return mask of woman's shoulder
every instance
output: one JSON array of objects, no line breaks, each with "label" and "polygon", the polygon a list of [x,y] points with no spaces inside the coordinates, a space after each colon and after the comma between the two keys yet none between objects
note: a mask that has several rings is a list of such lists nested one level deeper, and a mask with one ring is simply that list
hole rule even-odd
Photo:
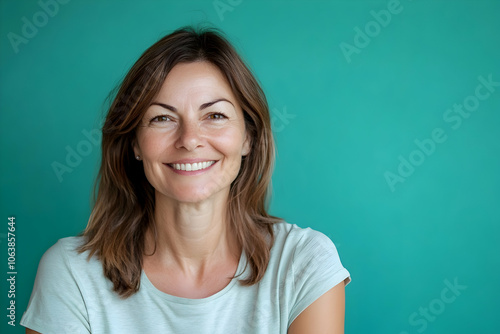
[{"label": "woman's shoulder", "polygon": [[273,279],[277,278],[281,282],[280,287],[285,298],[289,312],[289,324],[304,310],[319,297],[341,282],[350,283],[350,273],[343,266],[336,248],[331,239],[323,233],[311,228],[302,228],[294,224],[282,222],[274,224],[275,242],[271,251],[271,260],[269,264],[269,272]]},{"label": "woman's shoulder", "polygon": [[96,275],[96,270],[102,270],[96,259],[88,259],[88,252],[79,252],[78,248],[84,243],[83,237],[67,237],[59,240],[45,251],[39,263],[34,286],[27,309],[21,320],[21,325],[43,333],[67,332],[76,333],[90,332],[86,326],[88,322],[88,303],[101,285],[93,284],[102,280],[101,275]]},{"label": "woman's shoulder", "polygon": [[59,239],[56,243],[51,246],[43,255],[40,261],[39,268],[43,270],[45,268],[52,270],[56,269],[68,271],[81,270],[88,270],[90,267],[95,266],[97,261],[95,257],[89,258],[88,251],[80,252],[79,249],[84,243],[84,238],[81,236],[73,236]]},{"label": "woman's shoulder", "polygon": [[60,239],[54,244],[44,253],[43,257],[50,258],[55,258],[59,259],[65,257],[70,257],[72,258],[77,257],[81,254],[77,251],[83,244],[83,237],[79,236],[73,236],[69,237],[65,237]]},{"label": "woman's shoulder", "polygon": [[326,246],[327,247],[335,247],[333,243],[330,238],[323,233],[317,230],[313,229],[309,227],[305,228],[299,227],[298,225],[289,223],[285,221],[281,221],[274,224],[273,229],[275,237],[275,243],[280,244],[293,244],[296,248],[296,246],[305,245],[312,243],[318,243]]},{"label": "woman's shoulder", "polygon": [[71,236],[69,237],[65,237],[57,240],[57,242],[50,248],[48,249],[54,249],[65,252],[70,253],[77,251],[78,248],[83,245],[85,239],[81,236]]},{"label": "woman's shoulder", "polygon": [[322,232],[309,228],[303,228],[283,221],[274,225],[275,238],[275,242],[271,251],[272,254],[271,259],[281,267],[291,267],[296,274],[306,271],[311,273],[315,272],[321,272],[321,277],[327,274],[343,276],[340,280],[350,275],[342,264],[336,247],[330,238]]}]

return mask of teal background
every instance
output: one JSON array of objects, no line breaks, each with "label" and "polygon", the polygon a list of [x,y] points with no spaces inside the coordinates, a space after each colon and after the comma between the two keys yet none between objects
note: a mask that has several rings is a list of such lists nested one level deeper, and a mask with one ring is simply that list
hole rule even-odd
[{"label": "teal background", "polygon": [[[105,108],[105,99],[142,52],[162,36],[187,24],[209,23],[222,29],[254,70],[269,99],[277,143],[277,160],[273,181],[272,213],[300,226],[309,226],[327,234],[336,244],[342,260],[354,280],[346,289],[346,333],[500,333],[498,314],[500,307],[500,173],[500,86],[456,129],[443,119],[444,112],[475,93],[479,75],[500,82],[500,1],[403,0],[387,25],[371,32],[370,42],[347,59],[341,50],[341,43],[354,44],[355,28],[374,27],[372,12],[387,9],[388,1],[279,1],[221,0],[230,9],[219,15],[213,1],[72,1],[60,5],[56,14],[15,52],[7,33],[22,34],[23,16],[33,23],[33,16],[43,10],[36,1],[0,0],[0,88],[1,196],[0,200],[1,302],[0,333],[24,333],[24,328],[7,326],[7,216],[15,215],[17,248],[16,323],[20,320],[28,302],[40,257],[57,239],[79,233],[85,227],[90,211],[90,192],[99,162],[100,147],[87,143],[82,131],[98,128]],[[413,141],[428,139],[435,128],[442,128],[446,137],[413,173],[391,189],[384,175],[388,171],[397,174],[400,155],[406,159],[418,148]],[[67,149],[92,151],[59,180],[52,167],[54,161],[65,164]],[[443,291],[448,298],[445,281],[466,286],[450,304],[441,301]],[[429,306],[435,312],[426,318],[418,313]]]}]

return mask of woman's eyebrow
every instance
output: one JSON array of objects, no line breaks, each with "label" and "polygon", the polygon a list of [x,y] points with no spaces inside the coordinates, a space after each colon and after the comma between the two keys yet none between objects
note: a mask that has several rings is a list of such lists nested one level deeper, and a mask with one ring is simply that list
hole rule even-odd
[{"label": "woman's eyebrow", "polygon": [[[219,102],[224,101],[229,103],[234,106],[232,102],[227,99],[223,98],[221,98],[202,104],[199,108],[199,110],[202,110],[207,108]],[[164,103],[156,102],[152,102],[151,105],[157,105],[165,109],[169,110],[173,112],[177,112],[177,109],[174,107]]]},{"label": "woman's eyebrow", "polygon": [[156,102],[152,102],[151,105],[157,105],[161,107],[169,110],[173,112],[177,112],[177,109],[174,107],[164,103]]},{"label": "woman's eyebrow", "polygon": [[202,110],[211,106],[219,102],[224,101],[229,103],[234,106],[232,102],[224,98],[220,98],[213,101],[205,103],[200,106],[199,110]]}]

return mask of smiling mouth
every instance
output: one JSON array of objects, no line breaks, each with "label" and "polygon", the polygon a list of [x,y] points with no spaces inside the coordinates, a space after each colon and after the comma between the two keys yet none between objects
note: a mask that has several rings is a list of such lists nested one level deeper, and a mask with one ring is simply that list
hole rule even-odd
[{"label": "smiling mouth", "polygon": [[196,171],[205,169],[209,167],[215,163],[217,161],[206,161],[202,162],[195,163],[177,164],[167,164],[171,167],[176,170],[187,171]]}]

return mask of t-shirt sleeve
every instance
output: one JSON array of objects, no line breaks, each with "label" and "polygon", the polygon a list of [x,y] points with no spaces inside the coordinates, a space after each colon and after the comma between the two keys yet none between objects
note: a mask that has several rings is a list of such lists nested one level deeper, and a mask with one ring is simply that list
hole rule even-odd
[{"label": "t-shirt sleeve", "polygon": [[308,233],[302,237],[298,243],[293,256],[292,266],[293,270],[293,297],[288,326],[290,326],[294,319],[318,298],[335,286],[343,281],[347,285],[350,281],[350,274],[343,266],[341,262],[336,248],[332,241],[323,233],[309,229]]},{"label": "t-shirt sleeve", "polygon": [[21,320],[20,324],[23,326],[44,334],[48,334],[71,333],[71,334],[90,333],[90,327],[87,313],[81,289],[81,285],[71,268],[71,264],[67,252],[67,246],[62,238],[45,253],[40,261],[33,289],[28,307]]}]

